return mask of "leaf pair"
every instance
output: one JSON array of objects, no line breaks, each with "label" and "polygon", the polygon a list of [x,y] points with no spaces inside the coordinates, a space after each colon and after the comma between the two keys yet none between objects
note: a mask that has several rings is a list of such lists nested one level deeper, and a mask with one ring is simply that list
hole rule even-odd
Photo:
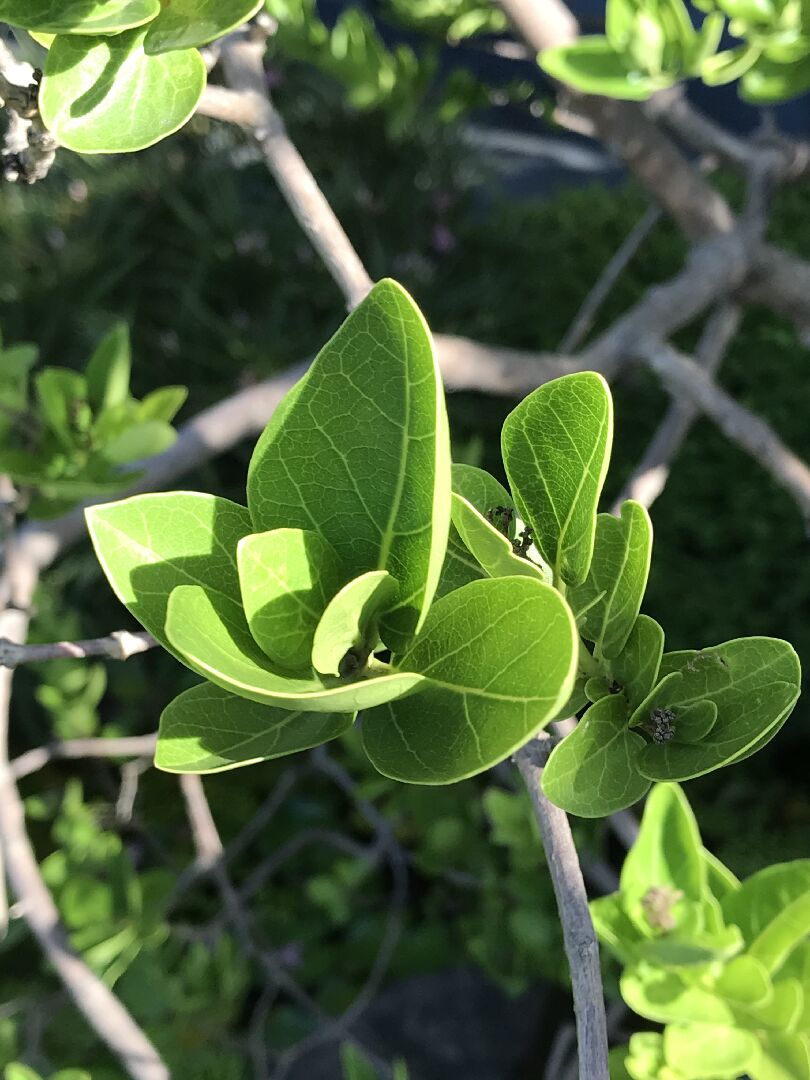
[{"label": "leaf pair", "polygon": [[164,5],[158,0],[0,0],[0,20],[30,31],[48,50],[39,102],[42,119],[62,145],[81,153],[107,153],[140,150],[179,129],[192,115],[206,84],[206,68],[197,49],[233,29],[254,15],[262,5],[260,0],[175,0]]},{"label": "leaf pair", "polygon": [[653,789],[644,812],[639,835],[623,866],[619,892],[593,902],[591,909],[599,936],[626,966],[620,985],[627,1004],[642,1016],[667,1025],[662,1036],[634,1035],[628,1048],[614,1052],[611,1075],[646,1078],[679,1077],[710,1080],[747,1074],[754,1080],[778,1080],[810,1076],[810,1020],[804,1006],[810,991],[806,936],[810,930],[810,860],[772,866],[741,883],[705,849],[687,802],[676,784],[660,784]]}]

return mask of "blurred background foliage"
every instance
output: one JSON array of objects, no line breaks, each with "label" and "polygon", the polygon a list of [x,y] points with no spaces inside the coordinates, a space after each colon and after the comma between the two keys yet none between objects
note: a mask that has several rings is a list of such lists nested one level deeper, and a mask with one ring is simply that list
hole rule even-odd
[{"label": "blurred background foliage", "polygon": [[[116,320],[132,326],[135,395],[172,382],[190,386],[181,420],[234,391],[313,353],[342,319],[341,299],[249,146],[238,135],[197,119],[185,133],[144,153],[112,160],[64,155],[46,184],[0,189],[0,325],[5,343],[36,342],[45,363],[78,366]],[[511,197],[492,158],[471,149],[464,128],[472,107],[511,102],[510,122],[520,123],[543,95],[533,86],[485,87],[471,69],[455,82],[468,95],[448,105],[450,80],[432,90],[433,70],[401,53],[390,76],[403,93],[358,93],[358,80],[323,55],[323,33],[310,25],[284,44],[284,2],[271,0],[283,27],[269,68],[277,106],[373,277],[391,274],[410,288],[436,330],[527,349],[555,349],[591,285],[646,206],[631,184],[591,184],[545,197]],[[278,1050],[307,1035],[312,1021],[283,993],[270,1009],[262,999],[263,978],[223,922],[216,889],[183,873],[194,856],[175,778],[144,770],[133,804],[135,775],[108,762],[57,763],[23,782],[31,832],[73,941],[135,1011],[168,1059],[178,1080],[234,1080],[254,1074],[256,1033]],[[386,981],[475,964],[512,995],[562,971],[559,928],[529,808],[509,768],[447,789],[401,787],[371,772],[350,734],[331,752],[391,823],[410,863],[410,891]],[[235,883],[249,889],[255,931],[274,957],[328,1013],[350,1006],[365,981],[385,929],[392,881],[384,860],[317,838],[337,833],[362,846],[374,839],[356,805],[301,757],[214,777],[205,785],[226,846],[260,812],[279,783],[292,785],[284,801],[238,849],[229,865]],[[701,647],[743,634],[773,634],[789,638],[810,667],[810,563],[806,530],[789,498],[705,421],[697,423],[653,512],[656,551],[645,609],[666,627],[669,647]],[[687,785],[708,845],[739,874],[806,853],[810,798],[806,769],[808,700],[768,749],[722,775]],[[52,739],[151,732],[164,704],[194,679],[165,654],[156,651],[122,664],[53,663],[20,669],[12,731],[15,754]],[[0,1066],[22,1058],[44,1075],[77,1065],[99,1080],[121,1076],[71,1007],[17,918],[1,947]],[[805,349],[788,326],[765,311],[747,315],[719,377],[724,386],[767,419],[798,454],[810,458],[810,387]],[[97,636],[129,625],[85,545],[50,570],[38,594],[34,641]],[[616,384],[617,444],[608,495],[617,492],[667,407],[666,397],[645,374],[631,370]],[[498,471],[498,431],[513,401],[456,393],[449,400],[455,457]],[[686,249],[673,228],[662,221],[636,255],[599,316],[603,327],[651,285],[679,268]],[[805,184],[778,193],[771,238],[791,250],[810,251],[810,188]],[[250,448],[245,444],[186,479],[184,485],[240,499]],[[476,3],[390,3],[445,36],[460,18],[475,19]],[[618,848],[602,823],[578,823],[574,827],[586,857],[619,865]],[[305,840],[275,869],[271,859],[300,833]],[[734,183],[716,179],[733,198]]]}]

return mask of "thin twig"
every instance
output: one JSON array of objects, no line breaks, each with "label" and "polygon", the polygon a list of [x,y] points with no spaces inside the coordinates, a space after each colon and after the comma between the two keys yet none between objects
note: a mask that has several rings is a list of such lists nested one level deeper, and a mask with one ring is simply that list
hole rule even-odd
[{"label": "thin twig", "polygon": [[607,1030],[598,943],[589,911],[587,896],[576,849],[566,815],[546,798],[541,787],[542,772],[553,745],[552,736],[543,733],[524,745],[514,758],[530,794],[541,835],[563,930],[564,943],[570,970],[577,1029],[580,1080],[609,1080]]},{"label": "thin twig", "polygon": [[14,668],[24,663],[33,663],[65,658],[78,659],[85,659],[98,656],[113,660],[124,661],[135,655],[150,650],[158,644],[150,634],[143,632],[116,631],[106,637],[79,641],[21,645],[4,638],[0,638],[0,667]]},{"label": "thin twig", "polygon": [[16,758],[10,764],[11,775],[17,780],[37,772],[54,760],[77,760],[87,758],[150,758],[155,752],[157,734],[148,735],[113,738],[83,738],[56,742],[30,750]]},{"label": "thin twig", "polygon": [[[626,482],[613,507],[613,513],[618,514],[621,503],[628,499],[634,499],[649,509],[662,492],[670,475],[671,467],[694,421],[701,412],[689,399],[678,397],[672,400],[663,419],[633,472]],[[739,306],[729,301],[720,305],[708,320],[695,351],[695,361],[709,376],[715,374],[730,343],[737,331],[741,317]]]}]

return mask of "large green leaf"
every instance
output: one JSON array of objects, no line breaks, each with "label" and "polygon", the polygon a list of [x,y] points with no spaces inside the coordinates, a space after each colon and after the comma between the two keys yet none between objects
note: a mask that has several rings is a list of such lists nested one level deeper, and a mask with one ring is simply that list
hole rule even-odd
[{"label": "large green leaf", "polygon": [[453,492],[452,499],[452,523],[465,547],[490,577],[525,576],[541,581],[548,581],[547,576],[539,565],[516,553],[509,538],[492,524],[464,498]]},{"label": "large green leaf", "polygon": [[222,771],[289,754],[315,746],[338,736],[351,727],[355,716],[351,713],[306,713],[269,707],[233,695],[209,683],[203,683],[181,694],[168,705],[161,716],[155,760],[155,764],[164,771],[182,773],[206,773]]},{"label": "large green leaf", "polygon": [[[662,663],[661,673],[669,672],[638,712],[651,714],[655,709],[670,709],[674,714],[675,737],[667,742],[649,744],[640,754],[639,767],[652,780],[683,780],[711,771],[731,762],[767,741],[786,718],[799,695],[801,674],[798,658],[790,645],[778,639],[753,637],[735,640],[695,653],[668,654]],[[714,702],[718,710],[717,720],[706,737],[697,743],[680,743],[677,737],[678,710],[706,698]],[[636,715],[631,722],[645,721],[643,715]]]},{"label": "large green leaf", "polygon": [[240,539],[237,550],[237,561],[243,605],[250,631],[262,651],[281,668],[310,669],[314,632],[328,603],[343,583],[345,575],[341,562],[331,546],[317,533],[299,529],[279,529],[249,536]]},{"label": "large green leaf", "polygon": [[557,578],[572,586],[585,581],[593,555],[597,504],[609,462],[613,426],[612,403],[609,389],[601,375],[587,372],[561,377],[538,388],[510,413],[503,426],[502,445],[504,462],[520,516],[531,525],[537,547]]},{"label": "large green leaf", "polygon": [[355,681],[325,680],[313,675],[293,675],[274,669],[251,637],[246,625],[230,621],[231,609],[220,595],[195,585],[180,585],[172,592],[167,610],[166,633],[177,654],[194,670],[225,690],[244,698],[280,708],[308,712],[353,712],[363,708],[369,708],[421,688],[425,681],[421,675],[405,671],[358,677]]},{"label": "large green leaf", "polygon": [[147,23],[158,15],[161,9],[160,0],[0,0],[0,20],[27,29],[50,34],[71,34],[90,35],[113,34]]},{"label": "large green leaf", "polygon": [[429,784],[450,783],[477,774],[511,754],[556,715],[572,691],[576,674],[577,638],[570,610],[558,593],[549,586],[529,578],[497,578],[471,583],[436,602],[418,639],[399,662],[401,667],[421,674],[428,684],[417,700],[405,699],[365,714],[363,721],[363,742],[373,764],[384,775],[407,782]]},{"label": "large green leaf", "polygon": [[92,507],[86,511],[88,529],[101,565],[117,596],[145,628],[165,646],[171,649],[165,630],[167,608],[170,594],[177,585],[199,584],[216,593],[230,623],[246,629],[241,603],[236,559],[237,543],[253,530],[247,509],[224,499],[191,491],[141,495],[113,503]]},{"label": "large green leaf", "polygon": [[626,727],[626,703],[620,695],[610,695],[602,698],[589,708],[572,732],[554,749],[543,772],[542,783],[544,792],[551,801],[565,810],[583,817],[603,816],[633,804],[647,792],[650,783],[636,769],[636,759],[645,741]]},{"label": "large green leaf", "polygon": [[147,56],[143,47],[146,29],[139,28],[109,37],[58,36],[49,50],[39,100],[43,122],[64,146],[80,153],[91,154],[135,151],[151,145],[182,127],[194,112],[206,82],[206,68],[200,53],[192,49],[172,52],[158,56]]},{"label": "large green leaf", "polygon": [[421,626],[437,586],[446,549],[450,512],[450,458],[444,399],[430,333],[416,305],[398,284],[387,280],[376,285],[329,342],[271,420],[254,451],[248,475],[248,501],[257,531],[289,526],[316,530],[334,546],[352,578],[372,570],[387,570],[399,582],[400,596],[381,622],[381,637],[394,652],[402,652]]},{"label": "large green leaf", "polygon": [[129,330],[126,323],[118,323],[100,342],[90,359],[85,370],[88,400],[96,413],[112,407],[124,404],[128,400],[131,368],[131,355]]},{"label": "large green leaf", "polygon": [[693,1022],[683,1026],[671,1025],[664,1030],[664,1052],[667,1063],[687,1080],[735,1080],[759,1061],[759,1045],[754,1034],[735,1027]]},{"label": "large green leaf", "polygon": [[146,53],[153,54],[179,49],[200,47],[229,32],[255,15],[263,5],[263,0],[171,0],[171,4],[164,4],[161,14],[150,24],[145,43]]},{"label": "large green leaf", "polygon": [[645,615],[639,615],[634,624],[623,649],[610,663],[611,674],[622,689],[631,709],[635,709],[652,691],[657,681],[663,651],[664,639],[664,631],[655,620]]},{"label": "large green leaf", "polygon": [[794,901],[810,889],[810,858],[771,865],[747,878],[737,889],[721,898],[723,912],[726,920],[739,926],[747,943],[752,943],[773,920]]},{"label": "large green leaf", "polygon": [[652,526],[647,510],[639,503],[631,500],[622,503],[620,519],[608,514],[598,514],[594,551],[588,575],[583,583],[569,591],[567,598],[575,612],[585,611],[583,619],[578,621],[582,636],[594,643],[594,654],[599,658],[615,659],[622,652],[635,625],[647,583],[652,547]]},{"label": "large green leaf", "polygon": [[323,675],[344,675],[346,667],[362,666],[377,644],[379,618],[393,600],[397,591],[397,582],[385,571],[372,571],[352,580],[333,596],[323,613],[314,634],[311,653],[312,666]]}]

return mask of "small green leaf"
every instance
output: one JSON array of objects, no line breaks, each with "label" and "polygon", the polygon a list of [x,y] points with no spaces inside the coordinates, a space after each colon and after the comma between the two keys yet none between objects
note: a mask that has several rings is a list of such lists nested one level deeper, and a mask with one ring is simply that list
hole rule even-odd
[{"label": "small green leaf", "polygon": [[298,529],[280,529],[241,538],[237,548],[237,561],[243,607],[252,636],[263,652],[282,668],[309,669],[314,632],[327,604],[344,581],[344,572],[337,554],[319,534]]},{"label": "small green leaf", "polygon": [[150,24],[145,43],[146,54],[156,54],[178,49],[197,48],[225,35],[255,15],[263,5],[264,0],[190,0],[172,0],[171,4],[165,4],[157,18]]},{"label": "small green leaf", "polygon": [[484,517],[466,499],[453,492],[452,499],[452,519],[453,525],[465,546],[490,577],[519,576],[531,577],[541,581],[550,581],[550,574],[546,574],[539,565],[515,553],[510,540]]},{"label": "small green leaf", "polygon": [[715,1024],[735,1024],[736,1014],[732,1005],[704,987],[690,982],[674,969],[667,969],[640,963],[635,967],[626,969],[620,980],[620,988],[623,999],[632,1010],[648,1019],[663,1023],[705,1022]]},{"label": "small green leaf", "polygon": [[575,612],[586,611],[583,620],[579,623],[582,636],[594,643],[594,654],[599,658],[614,659],[620,655],[636,623],[648,578],[652,547],[652,526],[647,510],[639,503],[631,500],[622,503],[620,519],[606,513],[597,516],[594,552],[588,575],[583,583],[569,591],[567,598]]},{"label": "small green leaf", "polygon": [[744,75],[760,57],[762,49],[758,46],[745,44],[741,46],[719,52],[704,59],[699,72],[704,82],[710,86],[724,85],[734,81]]},{"label": "small green leaf", "polygon": [[716,722],[718,711],[716,704],[712,701],[705,699],[683,707],[678,711],[677,720],[676,738],[681,743],[696,743],[701,741],[711,730]]},{"label": "small green leaf", "polygon": [[531,526],[537,547],[558,578],[570,585],[580,584],[587,576],[594,548],[597,504],[607,469],[612,441],[612,402],[607,384],[599,374],[588,372],[563,377],[544,384],[522,401],[505,420],[502,436],[504,462],[520,515]]},{"label": "small green leaf", "polygon": [[597,36],[582,36],[576,43],[545,49],[538,58],[541,68],[551,77],[569,85],[584,93],[629,100],[646,100],[656,91],[672,84],[675,80],[675,76],[662,75],[654,76],[628,69],[622,54],[616,52],[606,38]]},{"label": "small green leaf", "polygon": [[776,915],[761,931],[748,947],[749,954],[760,960],[771,974],[778,971],[793,949],[810,934],[810,889],[797,897]]},{"label": "small green leaf", "polygon": [[727,896],[740,888],[740,882],[732,872],[713,854],[704,848],[701,854],[706,867],[707,879],[707,886],[714,897],[722,902]]},{"label": "small green leaf", "polygon": [[51,34],[73,34],[88,35],[115,34],[146,23],[155,18],[161,11],[160,0],[0,0],[0,20],[25,29]]},{"label": "small green leaf", "polygon": [[766,1005],[773,997],[773,987],[767,971],[763,964],[754,957],[746,955],[736,957],[723,967],[714,984],[715,991],[730,1002],[750,1006]]},{"label": "small green leaf", "polygon": [[620,696],[611,695],[603,698],[589,708],[571,733],[554,749],[543,772],[542,783],[544,793],[555,804],[568,812],[584,817],[600,817],[631,805],[643,797],[649,787],[647,780],[638,773],[635,762],[645,740],[626,728],[626,704]]},{"label": "small green leaf", "polygon": [[779,914],[810,889],[810,858],[771,865],[747,878],[736,890],[721,898],[724,916],[728,922],[732,922],[739,926],[747,943],[751,944]]},{"label": "small green leaf", "polygon": [[119,323],[102,339],[86,366],[85,373],[88,399],[95,412],[98,413],[108,408],[124,404],[128,400],[131,368],[131,355],[129,329],[125,323]]},{"label": "small green leaf", "polygon": [[439,580],[446,549],[450,514],[450,473],[449,442],[442,387],[430,333],[416,305],[400,286],[388,280],[378,283],[327,344],[270,421],[254,451],[248,475],[248,500],[256,531],[295,526],[319,532],[334,547],[352,578],[372,570],[387,570],[400,584],[400,596],[381,622],[381,635],[388,648],[401,653],[422,625]]},{"label": "small green leaf", "polygon": [[622,651],[610,663],[611,673],[618,684],[622,687],[631,709],[635,709],[650,694],[657,682],[664,642],[664,633],[658,622],[643,614],[638,616]]},{"label": "small green leaf", "polygon": [[781,978],[774,983],[770,999],[764,1003],[754,1006],[745,1006],[748,1014],[744,1017],[749,1026],[769,1029],[776,1032],[788,1032],[796,1030],[802,1018],[805,1001],[805,995],[801,984],[796,978]]},{"label": "small green leaf", "polygon": [[[497,479],[483,469],[468,465],[454,463],[451,470],[452,490],[466,500],[483,516],[498,508],[514,511],[514,504],[510,495]],[[515,536],[515,521],[513,515],[508,521],[505,534],[511,538]]]},{"label": "small green leaf", "polygon": [[102,457],[111,464],[121,465],[139,461],[161,454],[171,447],[176,440],[177,433],[169,424],[156,420],[149,420],[141,423],[132,424],[115,437],[104,443],[99,452]]},{"label": "small green leaf", "polygon": [[397,582],[385,571],[372,571],[351,581],[332,597],[315,630],[311,654],[312,666],[323,675],[344,675],[347,657],[353,657],[351,663],[357,663],[361,668],[379,641],[377,627],[380,616],[391,602],[397,591]]},{"label": "small green leaf", "polygon": [[636,953],[637,959],[664,967],[703,967],[711,962],[728,960],[737,955],[743,947],[742,935],[736,926],[722,927],[717,933],[684,932],[681,936],[676,933],[672,935],[666,934],[644,942],[637,947]]},{"label": "small green leaf", "polygon": [[194,492],[149,493],[86,510],[88,529],[100,563],[118,598],[147,630],[171,651],[165,631],[166,613],[170,594],[177,585],[195,583],[216,591],[222,603],[229,608],[231,621],[237,626],[244,626],[236,561],[237,543],[253,530],[247,509],[225,499]]},{"label": "small green leaf", "polygon": [[166,634],[177,655],[194,670],[223,689],[244,698],[280,708],[320,713],[351,712],[374,706],[421,688],[425,681],[421,675],[405,671],[360,678],[352,682],[288,674],[274,669],[251,637],[240,608],[240,621],[231,621],[232,601],[226,602],[221,595],[195,585],[180,585],[173,591],[169,600],[166,622]]},{"label": "small green leaf", "polygon": [[364,1055],[351,1043],[342,1043],[340,1050],[340,1056],[343,1073],[343,1080],[378,1080],[378,1074],[376,1070]]},{"label": "small green leaf", "polygon": [[362,724],[364,745],[373,765],[384,775],[410,783],[437,784],[451,783],[479,773],[508,756],[553,718],[571,694],[576,674],[577,638],[570,610],[556,590],[530,578],[500,578],[471,583],[434,603],[421,635],[398,661],[400,668],[420,673],[427,683],[418,700],[407,698],[365,714]]},{"label": "small green leaf", "polygon": [[751,1080],[806,1080],[810,1075],[810,1044],[805,1033],[795,1034],[772,1032],[760,1033],[761,1053],[759,1061],[749,1067]]},{"label": "small green leaf", "polygon": [[[662,663],[661,674],[668,673],[631,719],[631,725],[644,721],[644,713],[660,708],[671,709],[675,714],[676,737],[668,742],[650,744],[640,753],[639,768],[652,780],[685,780],[728,764],[768,741],[784,722],[792,710],[800,691],[801,674],[798,658],[790,645],[778,639],[753,637],[735,640],[695,653],[666,654]],[[678,710],[704,699],[712,700],[718,709],[717,720],[705,738],[694,744],[680,743],[677,738]]]},{"label": "small green leaf", "polygon": [[43,122],[63,145],[77,152],[87,154],[126,152],[140,150],[157,142],[181,128],[194,113],[206,83],[206,68],[200,53],[192,49],[172,52],[158,57],[145,55],[143,45],[146,29],[140,28],[108,37],[58,36],[49,50],[39,100]]},{"label": "small green leaf", "polygon": [[315,746],[339,736],[352,726],[354,714],[306,713],[269,707],[233,695],[209,683],[204,683],[182,693],[167,706],[161,717],[155,760],[156,766],[164,771],[182,773],[205,773],[218,772],[289,754]]},{"label": "small green leaf", "polygon": [[166,423],[170,423],[187,399],[188,391],[185,386],[167,386],[158,389],[147,395],[136,407],[136,418],[141,421],[152,420],[159,420]]},{"label": "small green leaf", "polygon": [[85,379],[77,373],[68,369],[56,367],[48,367],[35,378],[35,386],[41,412],[46,423],[66,449],[72,450],[76,441],[75,417],[77,408],[86,400],[87,390]]},{"label": "small green leaf", "polygon": [[810,54],[792,63],[786,64],[760,56],[743,76],[740,89],[740,96],[746,101],[757,104],[770,104],[786,100],[804,93],[810,88]]},{"label": "small green leaf", "polygon": [[627,965],[633,960],[635,948],[644,940],[640,932],[626,914],[620,892],[590,901],[589,906],[594,926],[601,942],[608,946],[623,964]]},{"label": "small green leaf", "polygon": [[687,1080],[734,1080],[754,1066],[759,1060],[759,1046],[754,1034],[734,1027],[694,1022],[683,1026],[669,1025],[664,1032],[664,1050],[666,1062]]}]

